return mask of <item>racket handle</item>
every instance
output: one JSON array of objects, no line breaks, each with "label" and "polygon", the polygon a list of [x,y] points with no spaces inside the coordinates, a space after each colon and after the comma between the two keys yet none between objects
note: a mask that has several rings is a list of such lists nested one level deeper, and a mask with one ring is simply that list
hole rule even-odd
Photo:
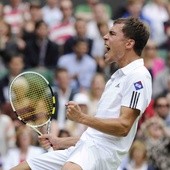
[{"label": "racket handle", "polygon": [[54,151],[54,150],[51,146],[48,150],[48,152]]}]

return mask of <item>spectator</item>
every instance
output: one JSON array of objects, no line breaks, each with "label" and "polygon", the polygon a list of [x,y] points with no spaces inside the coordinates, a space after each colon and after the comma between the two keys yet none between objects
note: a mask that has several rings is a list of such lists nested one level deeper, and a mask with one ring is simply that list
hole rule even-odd
[{"label": "spectator", "polygon": [[12,32],[13,34],[17,34],[21,31],[24,21],[29,19],[30,17],[29,11],[29,7],[28,3],[22,2],[22,0],[10,0],[9,3],[4,6],[4,11],[3,16],[4,14],[4,19],[10,26],[11,24]]},{"label": "spectator", "polygon": [[160,49],[167,51],[170,51],[170,20],[165,22],[164,23],[164,30],[167,37],[168,38],[164,41],[166,42],[164,42],[159,46],[159,50]]},{"label": "spectator", "polygon": [[153,40],[149,39],[144,49],[143,53],[144,63],[146,67],[150,72],[152,76],[153,80],[158,74],[158,73],[162,71],[163,69],[164,71],[165,66],[165,62],[163,58],[161,58],[158,54],[157,47],[156,43]]},{"label": "spectator", "polygon": [[148,153],[146,152],[148,152],[146,146],[144,142],[139,140],[134,140],[134,141],[129,151],[129,160],[128,160],[126,165],[121,169],[124,170],[156,170],[149,162],[147,157]]},{"label": "spectator", "polygon": [[43,20],[43,14],[41,6],[41,1],[37,0],[31,0],[30,3],[29,8],[30,6],[29,10],[30,16],[30,20],[31,20],[35,23],[41,20]]},{"label": "spectator", "polygon": [[49,27],[50,27],[55,24],[59,23],[62,19],[63,16],[61,11],[60,8],[59,0],[46,0],[46,4],[45,5],[42,9],[43,16],[43,20],[46,22]]},{"label": "spectator", "polygon": [[15,127],[11,119],[8,115],[3,114],[3,113],[0,108],[0,127],[1,131],[0,136],[0,144],[1,142],[0,149],[0,156],[2,159],[2,161],[5,155],[6,155],[8,150],[11,148],[15,147],[15,140],[16,142],[15,133]]},{"label": "spectator", "polygon": [[[143,138],[147,147],[148,155],[148,159],[151,164],[154,165],[155,168],[163,170],[167,170],[169,168],[170,162],[169,158],[170,154],[169,149],[168,149],[170,144],[169,131],[168,133],[167,128],[164,123],[162,119],[158,117],[154,117],[147,120],[143,123],[141,127],[142,135]],[[159,156],[158,154],[159,152]]]},{"label": "spectator", "polygon": [[89,98],[90,101],[88,107],[89,105],[89,114],[94,115],[95,115],[97,108],[98,103],[100,99],[104,89],[106,81],[104,75],[101,73],[96,73],[93,78],[91,84],[88,94]]},{"label": "spectator", "polygon": [[[97,65],[98,65],[97,72],[101,72],[103,73],[107,71],[105,70],[109,67],[106,67],[106,65],[104,61],[105,47],[103,37],[109,30],[108,23],[106,22],[102,22],[104,23],[98,23],[97,26],[98,30],[100,34],[99,36],[93,39],[93,42],[92,55],[96,61]],[[110,76],[109,74],[108,77]]]},{"label": "spectator", "polygon": [[25,58],[26,68],[30,68],[43,67],[50,69],[54,69],[56,64],[58,60],[59,51],[58,50],[58,45],[48,39],[48,28],[47,24],[43,21],[38,21],[35,26],[35,38],[28,42],[27,43],[25,51]]},{"label": "spectator", "polygon": [[155,115],[159,117],[163,120],[166,125],[166,126],[170,128],[170,104],[166,96],[165,95],[161,95],[157,97],[154,101],[154,107]]},{"label": "spectator", "polygon": [[87,41],[83,39],[77,39],[74,45],[74,52],[72,53],[61,56],[58,62],[58,67],[63,67],[67,69],[72,80],[72,87],[74,88],[81,89],[81,90],[85,89],[85,90],[90,88],[90,83],[91,85],[92,78],[96,72],[97,65],[96,64],[95,60],[88,55],[87,56],[88,46]]},{"label": "spectator", "polygon": [[29,8],[30,18],[29,20],[24,22],[23,29],[23,39],[26,41],[33,39],[34,37],[35,26],[36,22],[41,21],[43,19],[41,5],[39,1],[39,0],[38,1],[32,0],[30,3]]},{"label": "spectator", "polygon": [[96,3],[93,8],[93,13],[94,17],[93,20],[89,21],[87,27],[87,31],[88,29],[87,35],[89,38],[94,39],[100,36],[100,35],[97,25],[100,23],[107,23],[109,28],[113,25],[113,22],[107,14],[106,9],[103,3]]},{"label": "spectator", "polygon": [[169,19],[169,15],[165,6],[165,1],[163,0],[150,0],[152,1],[147,1],[147,2],[144,6],[142,10],[143,15],[148,18],[151,22],[151,26],[152,30],[151,38],[155,41],[158,46],[164,42],[165,42],[166,38],[166,36],[164,32],[164,22],[168,20]]},{"label": "spectator", "polygon": [[75,19],[73,15],[73,5],[71,0],[62,0],[60,4],[60,9],[62,12],[63,17],[61,21],[61,22],[54,24],[50,29],[49,35],[50,39],[56,43],[60,46],[60,54],[63,54],[63,46],[67,39],[75,35],[75,31],[74,27]]},{"label": "spectator", "polygon": [[83,38],[81,39],[86,39],[86,40],[88,44],[88,53],[91,57],[92,46],[93,44],[93,40],[87,37],[87,22],[85,20],[81,19],[76,19],[74,27],[75,27],[76,35],[71,37],[67,40],[66,41],[64,45],[64,54],[67,54],[73,52],[73,46],[76,40],[76,39]]},{"label": "spectator", "polygon": [[44,151],[45,153],[44,149],[41,148],[36,146],[33,146],[31,142],[32,142],[32,132],[28,126],[22,125],[24,126],[21,126],[17,129],[16,134],[17,141],[16,142],[17,147],[15,148],[10,149],[7,154],[5,158],[4,165],[4,170],[8,170],[19,163],[29,158],[29,157],[33,157],[43,153]]},{"label": "spectator", "polygon": [[0,101],[3,112],[5,114],[9,115],[13,120],[15,124],[15,126],[18,126],[18,122],[20,125],[20,120],[19,122],[16,116],[13,112],[9,101],[9,96],[8,94],[10,83],[14,78],[24,70],[24,61],[23,56],[24,55],[16,53],[18,54],[12,54],[9,59],[7,64],[8,72],[3,77],[0,81]]},{"label": "spectator", "polygon": [[52,117],[57,120],[57,122],[59,129],[61,129],[65,128],[66,116],[66,110],[65,103],[66,103],[70,100],[72,100],[74,95],[77,93],[76,90],[72,89],[70,84],[71,82],[69,74],[67,70],[68,69],[62,68],[58,68],[55,70],[54,81],[53,90],[55,94],[56,98],[56,114]]},{"label": "spectator", "polygon": [[147,17],[142,13],[142,9],[144,5],[144,0],[137,0],[139,1],[133,0],[127,0],[127,8],[126,6],[127,11],[123,13],[124,14],[120,17],[130,17],[130,16],[134,17],[139,18],[144,22],[150,27],[152,33],[152,31],[151,22],[148,17]]},{"label": "spectator", "polygon": [[11,34],[11,26],[4,21],[5,20],[0,20],[0,54],[3,60],[4,64],[7,64],[9,57],[13,53],[21,52],[25,46],[25,43],[20,37],[14,36]]},{"label": "spectator", "polygon": [[168,84],[169,79],[170,75],[170,52],[168,52],[166,59],[166,63],[165,68],[161,71],[160,72],[155,78],[153,81],[153,90],[152,97],[155,98],[163,93],[168,92],[169,89]]}]

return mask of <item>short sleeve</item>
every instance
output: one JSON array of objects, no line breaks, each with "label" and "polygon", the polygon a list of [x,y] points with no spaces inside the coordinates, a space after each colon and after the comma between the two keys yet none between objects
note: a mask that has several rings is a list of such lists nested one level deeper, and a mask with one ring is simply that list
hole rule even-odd
[{"label": "short sleeve", "polygon": [[144,112],[146,108],[149,104],[151,100],[152,88],[151,81],[152,81],[150,76],[146,74],[133,74],[135,75],[127,76],[128,81],[124,81],[129,83],[124,84],[122,95],[123,96],[122,98],[121,105],[124,106],[131,108],[140,110],[142,113]]}]

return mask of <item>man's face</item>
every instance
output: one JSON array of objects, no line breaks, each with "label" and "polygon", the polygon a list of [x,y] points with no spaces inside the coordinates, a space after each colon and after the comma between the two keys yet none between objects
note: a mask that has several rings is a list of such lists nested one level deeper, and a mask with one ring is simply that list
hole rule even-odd
[{"label": "man's face", "polygon": [[109,64],[115,62],[120,62],[120,61],[123,57],[125,54],[125,50],[126,46],[127,38],[125,38],[123,32],[122,33],[122,29],[124,25],[125,24],[116,24],[114,25],[113,25],[109,31],[109,33],[104,36],[105,45],[106,49],[106,52],[104,56],[105,62]]}]

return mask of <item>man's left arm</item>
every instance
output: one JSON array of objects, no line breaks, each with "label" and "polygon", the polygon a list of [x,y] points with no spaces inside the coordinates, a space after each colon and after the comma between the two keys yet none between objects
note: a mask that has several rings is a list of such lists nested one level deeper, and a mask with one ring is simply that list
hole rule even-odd
[{"label": "man's left arm", "polygon": [[115,136],[121,137],[126,136],[129,132],[133,124],[140,113],[140,111],[136,109],[132,109],[124,106],[122,106],[120,112],[120,116],[117,118],[109,118],[105,119],[96,117],[90,116],[81,112],[81,110],[78,105],[74,102],[69,102],[69,103],[67,106],[67,116],[69,119],[77,122],[88,126],[104,133]]}]

